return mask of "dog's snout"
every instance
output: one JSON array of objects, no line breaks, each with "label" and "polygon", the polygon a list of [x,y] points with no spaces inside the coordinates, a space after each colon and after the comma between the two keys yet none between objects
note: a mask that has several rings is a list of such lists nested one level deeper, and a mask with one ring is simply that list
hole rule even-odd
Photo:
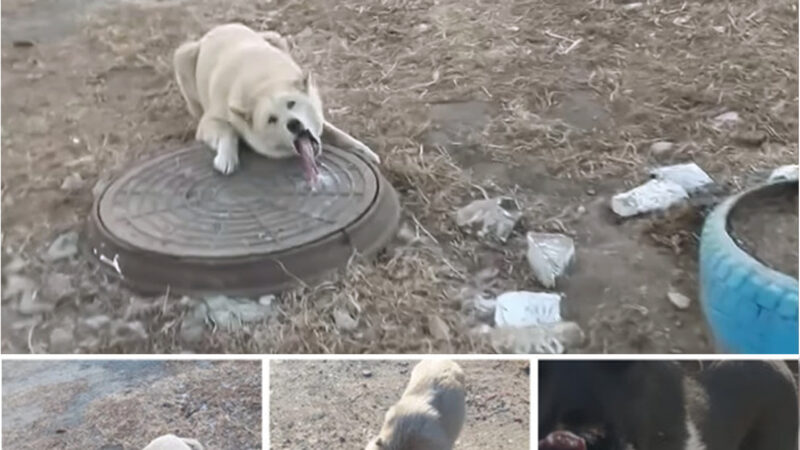
[{"label": "dog's snout", "polygon": [[287,128],[290,132],[294,134],[299,134],[302,130],[303,132],[303,127],[302,123],[298,120],[293,118],[287,122]]}]

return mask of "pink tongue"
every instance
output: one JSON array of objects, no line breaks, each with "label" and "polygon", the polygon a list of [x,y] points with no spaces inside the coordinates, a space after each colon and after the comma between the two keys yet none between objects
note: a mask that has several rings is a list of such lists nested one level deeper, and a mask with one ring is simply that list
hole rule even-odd
[{"label": "pink tongue", "polygon": [[306,179],[312,187],[317,186],[318,177],[319,173],[317,164],[315,159],[313,146],[311,140],[302,136],[301,138],[297,139],[296,144],[302,160],[303,168]]},{"label": "pink tongue", "polygon": [[539,441],[539,450],[586,450],[586,444],[584,439],[568,431],[556,431],[551,433],[544,439]]}]

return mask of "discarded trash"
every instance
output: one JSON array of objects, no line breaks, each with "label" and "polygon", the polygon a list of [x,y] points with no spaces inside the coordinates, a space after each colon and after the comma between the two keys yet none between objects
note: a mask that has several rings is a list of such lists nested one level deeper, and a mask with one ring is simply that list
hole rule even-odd
[{"label": "discarded trash", "polygon": [[669,301],[677,308],[682,310],[686,309],[690,306],[691,302],[690,298],[678,292],[670,291],[667,295]]},{"label": "discarded trash", "polygon": [[581,347],[585,339],[584,333],[578,324],[574,322],[558,322],[551,324],[546,324],[517,328],[495,328],[490,333],[491,346],[499,353],[530,354],[561,354],[569,349]]},{"label": "discarded trash", "polygon": [[515,291],[502,294],[497,298],[497,305],[495,311],[495,327],[524,327],[534,325],[557,322],[561,320],[560,311],[561,295],[552,293],[539,293],[524,291]]},{"label": "discarded trash", "polygon": [[74,191],[79,189],[83,187],[85,183],[79,173],[75,172],[66,177],[63,181],[61,185],[61,190],[70,191]]},{"label": "discarded trash", "polygon": [[77,254],[78,250],[78,241],[79,237],[77,231],[71,231],[61,235],[56,238],[47,250],[44,259],[50,262],[66,258],[69,258]]},{"label": "discarded trash", "polygon": [[669,207],[688,199],[688,194],[684,188],[674,182],[656,179],[653,179],[646,183],[629,191],[615,195],[611,201],[611,209],[618,215],[622,217],[628,217],[644,213],[668,209]]},{"label": "discarded trash", "polygon": [[557,279],[564,274],[574,258],[575,250],[573,239],[563,234],[530,232],[526,236],[528,247],[527,258],[537,280],[546,288],[551,288],[555,287]]},{"label": "discarded trash", "polygon": [[724,113],[717,116],[712,119],[712,124],[717,128],[727,127],[732,125],[740,121],[740,117],[738,113],[734,111],[731,111]]},{"label": "discarded trash", "polygon": [[458,226],[472,229],[477,236],[482,237],[491,236],[504,243],[511,234],[515,225],[522,215],[513,199],[506,197],[497,197],[497,198],[474,201],[457,211],[455,219]]},{"label": "discarded trash", "polygon": [[660,180],[669,181],[679,185],[690,195],[700,191],[714,183],[713,179],[695,163],[681,164],[661,167],[650,170],[650,175]]},{"label": "discarded trash", "polygon": [[798,180],[798,165],[784,165],[773,170],[768,178],[768,182],[772,183],[773,182],[793,180]]},{"label": "discarded trash", "polygon": [[262,321],[268,319],[272,311],[272,307],[246,298],[232,298],[224,296],[213,296],[196,303],[193,310],[185,316],[181,325],[181,335],[183,339],[191,342],[197,340],[201,337],[206,322],[210,323],[216,328],[220,328],[232,332],[242,330],[243,324]]}]

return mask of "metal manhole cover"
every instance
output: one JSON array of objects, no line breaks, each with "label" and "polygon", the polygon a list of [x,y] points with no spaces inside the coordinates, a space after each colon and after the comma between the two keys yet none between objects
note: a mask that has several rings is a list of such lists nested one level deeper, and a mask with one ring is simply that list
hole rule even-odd
[{"label": "metal manhole cover", "polygon": [[89,226],[90,253],[131,286],[147,292],[163,291],[168,288],[177,293],[217,292],[244,294],[274,292],[285,288],[294,281],[307,281],[345,264],[354,252],[371,253],[383,246],[394,233],[399,217],[399,206],[395,192],[375,168],[354,154],[330,147],[326,148],[321,159],[320,184],[313,192],[304,179],[300,165],[294,160],[271,160],[246,151],[241,152],[241,166],[235,174],[224,177],[212,169],[212,153],[198,144],[145,162],[133,168],[111,183],[96,200]]}]

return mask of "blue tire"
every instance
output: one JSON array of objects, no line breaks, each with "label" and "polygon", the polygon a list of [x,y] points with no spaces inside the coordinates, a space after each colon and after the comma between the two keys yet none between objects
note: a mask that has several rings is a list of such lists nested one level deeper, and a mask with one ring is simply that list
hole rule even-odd
[{"label": "blue tire", "polygon": [[705,221],[700,242],[700,295],[703,311],[714,336],[718,350],[724,352],[754,354],[797,354],[799,337],[798,326],[798,280],[766,266],[741,249],[735,242],[728,232],[728,218],[735,205],[745,197],[762,195],[766,191],[798,189],[797,180],[770,184],[750,190],[729,198],[715,208]]}]

